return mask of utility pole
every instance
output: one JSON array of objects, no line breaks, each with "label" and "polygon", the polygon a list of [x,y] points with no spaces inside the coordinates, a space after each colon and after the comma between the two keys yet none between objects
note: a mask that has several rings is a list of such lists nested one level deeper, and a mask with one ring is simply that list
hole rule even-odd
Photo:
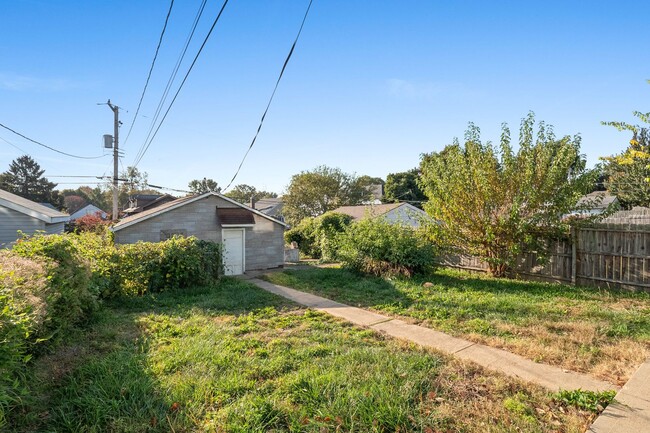
[{"label": "utility pole", "polygon": [[113,105],[109,98],[107,104],[111,109],[114,113],[114,124],[113,151],[114,163],[113,186],[112,190],[113,194],[113,199],[112,220],[115,221],[118,219],[118,150],[119,121],[119,106]]}]

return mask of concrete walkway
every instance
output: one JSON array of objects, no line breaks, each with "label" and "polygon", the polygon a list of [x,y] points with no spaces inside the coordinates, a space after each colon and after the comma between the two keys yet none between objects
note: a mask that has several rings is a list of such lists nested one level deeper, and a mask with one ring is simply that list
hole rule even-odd
[{"label": "concrete walkway", "polygon": [[588,433],[616,433],[621,432],[644,433],[650,433],[650,359],[635,372],[629,380],[617,394],[613,403],[609,405],[590,427]]},{"label": "concrete walkway", "polygon": [[[415,343],[424,347],[432,348],[478,364],[486,368],[541,385],[554,391],[578,389],[596,391],[613,390],[619,387],[584,374],[569,371],[556,367],[534,362],[506,351],[461,339],[434,330],[359,308],[353,307],[311,294],[267,282],[252,277],[249,281],[261,288],[277,295],[284,297],[304,306],[341,318],[358,325],[372,329],[390,336]],[[647,404],[649,384],[647,376],[644,396]],[[614,430],[597,430],[598,433],[614,432]],[[648,430],[628,430],[636,432],[650,431],[650,426]],[[638,392],[632,391],[635,396]],[[616,430],[622,432],[627,430]]]}]

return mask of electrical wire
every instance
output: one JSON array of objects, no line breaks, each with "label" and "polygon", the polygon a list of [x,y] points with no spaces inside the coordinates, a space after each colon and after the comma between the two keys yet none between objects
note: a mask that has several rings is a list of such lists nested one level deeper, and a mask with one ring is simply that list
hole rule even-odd
[{"label": "electrical wire", "polygon": [[176,192],[187,193],[189,194],[190,192],[191,191],[176,189],[168,187],[161,186],[149,184],[147,182],[146,186],[150,188],[157,189],[167,190]]},{"label": "electrical wire", "polygon": [[313,0],[310,0],[302,21],[298,32],[289,52],[283,65],[265,110],[260,120],[259,126],[234,175],[227,186],[223,190],[224,193],[232,184],[238,175],[249,153],[256,141],[275,95],[282,77],[295,48],[302,31],[309,12],[312,5]]},{"label": "electrical wire", "polygon": [[28,153],[16,145],[11,142],[7,140],[2,137],[0,137],[0,141],[1,140],[18,150],[24,154],[31,157]]},{"label": "electrical wire", "polygon": [[41,146],[58,153],[69,157],[81,159],[95,159],[102,158],[108,155],[95,156],[91,157],[75,155],[64,152],[54,148],[32,139],[12,129],[1,123],[0,122],[0,127],[4,128],[17,135],[29,141]]},{"label": "electrical wire", "polygon": [[184,47],[179,56],[160,99],[151,122],[149,130],[145,139],[138,151],[134,160],[134,161],[138,160],[145,146],[152,134],[159,117],[172,85],[175,80],[176,76],[191,42],[208,0],[203,0],[195,17],[191,30],[186,39]]},{"label": "electrical wire", "polygon": [[157,57],[159,52],[169,19],[174,4],[174,0],[171,0],[169,8],[164,24],[152,62],[149,71],[138,105],[133,119],[123,145],[126,145],[137,119],[140,108],[148,86]]},{"label": "electrical wire", "polygon": [[144,156],[150,146],[165,120],[174,103],[185,83],[194,66],[213,31],[221,16],[229,0],[225,0],[221,8],[210,29],[196,55],[190,66],[179,87],[159,124],[151,138],[144,149],[138,160],[133,166],[136,167]]}]

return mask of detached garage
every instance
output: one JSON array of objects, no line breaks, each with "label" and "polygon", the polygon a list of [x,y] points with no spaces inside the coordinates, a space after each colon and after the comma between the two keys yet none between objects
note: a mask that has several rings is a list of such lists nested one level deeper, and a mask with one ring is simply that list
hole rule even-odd
[{"label": "detached garage", "polygon": [[209,192],[201,195],[181,198],[123,219],[112,228],[115,236],[115,242],[119,244],[128,244],[140,241],[157,242],[168,239],[174,235],[194,236],[200,239],[224,244],[224,263],[227,275],[238,275],[246,271],[267,269],[281,267],[284,263],[284,232],[287,226],[283,223],[260,212],[217,193]]},{"label": "detached garage", "polygon": [[56,234],[63,233],[64,229],[64,224],[69,221],[70,216],[57,210],[29,200],[4,190],[0,190],[0,248],[10,248],[13,243],[20,237],[19,231],[25,234],[31,235],[38,232],[43,232],[47,234]]}]

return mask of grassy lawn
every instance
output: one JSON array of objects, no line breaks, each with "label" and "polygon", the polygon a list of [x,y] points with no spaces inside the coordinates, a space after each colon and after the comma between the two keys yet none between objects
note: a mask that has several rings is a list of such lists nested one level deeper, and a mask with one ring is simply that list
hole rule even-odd
[{"label": "grassy lawn", "polygon": [[9,417],[10,431],[137,432],[261,432],[272,431],[325,432],[582,432],[594,415],[555,399],[541,388],[382,337],[312,310],[305,310],[242,281],[226,278],[218,286],[107,303],[95,321],[56,352],[36,359],[30,374],[30,393]]},{"label": "grassy lawn", "polygon": [[426,326],[491,346],[503,348],[536,361],[561,366],[571,370],[590,373],[615,384],[623,384],[641,363],[650,356],[650,294],[602,290],[590,288],[577,288],[565,285],[493,279],[482,275],[452,270],[440,270],[430,276],[407,280],[363,277],[341,269],[310,268],[305,270],[287,270],[265,276],[271,282],[324,296],[342,302],[409,318]]}]

